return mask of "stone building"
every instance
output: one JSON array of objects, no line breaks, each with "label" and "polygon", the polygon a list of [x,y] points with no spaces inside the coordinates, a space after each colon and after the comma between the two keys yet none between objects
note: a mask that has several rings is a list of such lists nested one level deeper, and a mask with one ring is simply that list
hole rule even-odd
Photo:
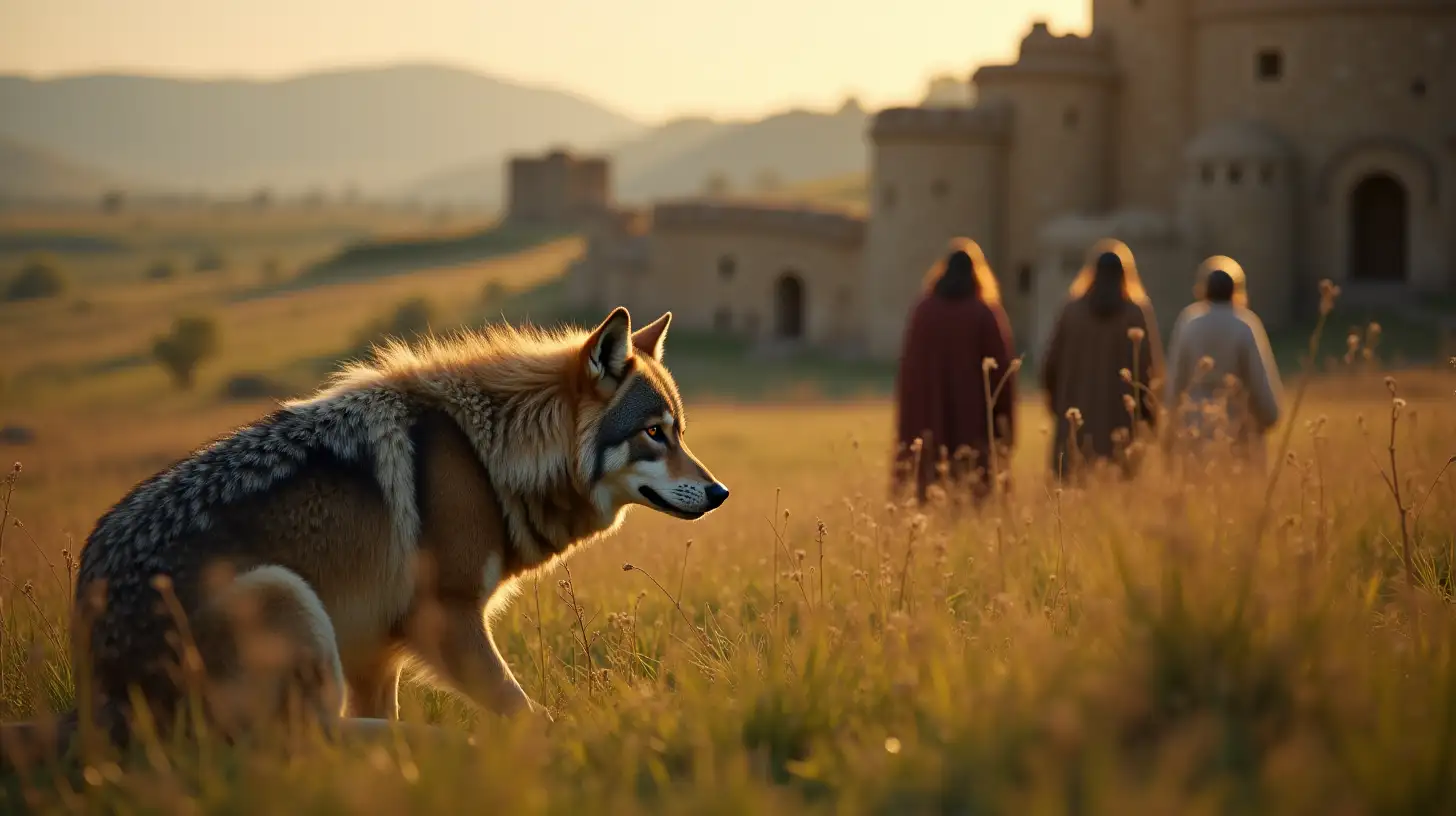
[{"label": "stone building", "polygon": [[[1189,301],[1194,267],[1209,254],[1230,254],[1247,270],[1252,303],[1272,330],[1305,315],[1315,304],[1315,283],[1326,276],[1343,285],[1347,298],[1404,300],[1456,288],[1456,0],[1093,0],[1093,29],[1085,36],[1054,36],[1043,23],[1031,27],[1013,64],[983,66],[972,75],[974,106],[933,105],[882,110],[869,126],[869,215],[706,201],[660,203],[629,232],[601,240],[573,274],[596,281],[574,287],[586,304],[622,303],[649,314],[670,308],[684,325],[746,335],[770,345],[807,344],[888,359],[898,354],[905,318],[926,270],[954,235],[977,239],[999,277],[1020,347],[1035,354],[1089,246],[1107,236],[1127,242],[1165,325]],[[612,261],[611,246],[632,258]]]},{"label": "stone building", "polygon": [[540,157],[515,157],[510,160],[508,171],[509,196],[507,218],[514,223],[573,226],[611,210],[609,162],[603,157],[579,157],[565,150],[554,150]]}]

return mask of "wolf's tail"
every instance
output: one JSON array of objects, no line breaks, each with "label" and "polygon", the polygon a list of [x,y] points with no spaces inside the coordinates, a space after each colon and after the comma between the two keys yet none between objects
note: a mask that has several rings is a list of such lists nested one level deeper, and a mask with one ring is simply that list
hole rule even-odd
[{"label": "wolf's tail", "polygon": [[79,715],[75,708],[61,714],[24,721],[0,724],[0,773],[5,775],[49,764],[62,758],[69,750],[78,731]]}]

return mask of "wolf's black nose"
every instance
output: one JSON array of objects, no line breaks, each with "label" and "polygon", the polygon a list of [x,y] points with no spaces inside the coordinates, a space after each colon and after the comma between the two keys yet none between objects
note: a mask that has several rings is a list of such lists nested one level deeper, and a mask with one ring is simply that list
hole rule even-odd
[{"label": "wolf's black nose", "polygon": [[729,491],[723,484],[714,482],[705,489],[706,498],[710,509],[716,509],[726,501],[729,496]]}]

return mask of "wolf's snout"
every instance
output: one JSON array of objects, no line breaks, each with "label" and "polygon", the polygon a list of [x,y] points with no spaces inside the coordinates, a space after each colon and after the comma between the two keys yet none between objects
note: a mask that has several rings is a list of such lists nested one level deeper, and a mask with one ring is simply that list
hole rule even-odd
[{"label": "wolf's snout", "polygon": [[711,510],[719,507],[726,501],[729,496],[729,491],[725,485],[716,482],[705,488],[705,493],[709,509]]}]

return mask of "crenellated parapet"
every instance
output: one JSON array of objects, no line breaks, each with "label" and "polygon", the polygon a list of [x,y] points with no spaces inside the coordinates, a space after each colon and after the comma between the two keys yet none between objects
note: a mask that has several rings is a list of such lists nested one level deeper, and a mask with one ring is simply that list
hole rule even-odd
[{"label": "crenellated parapet", "polygon": [[1117,79],[1118,73],[1112,52],[1110,38],[1095,31],[1087,36],[1053,34],[1044,22],[1036,22],[1021,44],[1019,58],[1012,64],[983,66],[974,73],[973,81],[978,85],[999,79],[1039,77],[1073,78],[1101,82],[1110,82]]},{"label": "crenellated parapet", "polygon": [[861,217],[843,212],[799,206],[775,206],[769,204],[687,200],[659,203],[653,208],[652,221],[654,231],[668,231],[676,229],[707,229],[755,231],[812,240],[852,244],[863,243],[866,222]]}]

